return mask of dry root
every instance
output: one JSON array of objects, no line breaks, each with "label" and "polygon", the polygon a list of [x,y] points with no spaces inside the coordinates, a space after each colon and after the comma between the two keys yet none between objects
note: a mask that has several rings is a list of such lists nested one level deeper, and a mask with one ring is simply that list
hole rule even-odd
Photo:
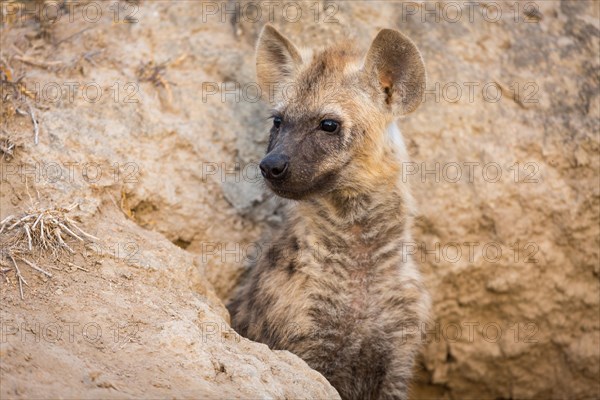
[{"label": "dry root", "polygon": [[75,251],[68,243],[76,241],[83,243],[99,239],[81,229],[75,221],[67,215],[71,211],[79,205],[75,203],[67,208],[53,208],[40,210],[34,209],[20,215],[9,215],[0,222],[0,235],[4,235],[8,239],[0,241],[4,249],[1,262],[5,269],[0,269],[0,273],[8,280],[8,273],[14,271],[18,282],[21,298],[23,298],[23,284],[28,285],[23,277],[19,268],[19,262],[48,277],[52,277],[51,273],[35,264],[30,258],[36,250],[51,255],[57,259],[65,252],[75,255]]}]

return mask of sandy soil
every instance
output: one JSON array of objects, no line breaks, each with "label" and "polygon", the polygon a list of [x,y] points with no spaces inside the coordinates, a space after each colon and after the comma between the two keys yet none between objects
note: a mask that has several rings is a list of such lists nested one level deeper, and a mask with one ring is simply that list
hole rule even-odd
[{"label": "sandy soil", "polygon": [[[14,14],[15,1],[4,2],[0,61],[3,91],[0,129],[0,218],[78,205],[66,215],[98,240],[66,238],[75,253],[35,250],[27,258],[52,273],[51,279],[19,261],[25,284],[21,300],[17,277],[7,254],[15,240],[26,241],[23,229],[1,232],[3,281],[0,285],[0,395],[4,398],[126,398],[139,397],[336,398],[335,389],[297,357],[241,338],[230,329],[224,303],[260,242],[280,223],[279,201],[266,195],[254,175],[266,142],[266,107],[252,95],[254,41],[269,12],[258,17],[241,1],[237,21],[218,3],[148,1],[119,3],[82,1],[57,21]],[[415,40],[426,60],[430,91],[418,112],[400,121],[414,164],[405,166],[419,209],[413,253],[421,265],[434,300],[434,323],[428,325],[413,398],[452,398],[589,399],[600,397],[599,236],[599,102],[598,89],[599,7],[597,2],[536,2],[537,11],[509,1],[496,2],[503,16],[494,22],[493,6],[476,6],[471,19],[465,7],[457,20],[447,3],[439,3],[438,19],[424,19],[424,6],[389,2],[299,2],[303,15],[296,21],[291,9],[274,8],[272,22],[301,45],[321,45],[341,39],[367,44],[380,27],[396,27]],[[31,113],[39,126],[39,143],[35,145]],[[27,5],[51,12],[46,3],[32,1]]]}]

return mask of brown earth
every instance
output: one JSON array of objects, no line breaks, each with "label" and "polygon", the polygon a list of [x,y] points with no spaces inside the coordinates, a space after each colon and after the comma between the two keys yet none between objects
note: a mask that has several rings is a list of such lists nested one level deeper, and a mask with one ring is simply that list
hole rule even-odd
[{"label": "brown earth", "polygon": [[[0,398],[126,398],[137,397],[336,398],[335,389],[297,357],[239,337],[230,329],[224,303],[241,274],[281,220],[278,200],[266,195],[254,168],[266,147],[267,106],[255,100],[253,48],[259,29],[271,17],[264,3],[260,18],[247,2],[147,1],[122,3],[117,16],[114,2],[81,1],[54,23],[48,21],[53,2],[3,2],[3,25],[0,31],[2,89],[0,218],[78,203],[70,215],[99,240],[68,241],[76,254],[35,251],[27,256],[54,275],[49,279],[20,262],[19,266],[27,283],[22,301],[8,252],[16,230],[2,232],[2,269],[10,269],[0,285]],[[433,323],[423,327],[424,347],[412,398],[473,399],[591,399],[600,397],[599,135],[599,3],[590,1],[496,2],[469,8],[462,2],[416,3],[410,2],[299,2],[303,14],[298,17],[293,6],[273,6],[273,23],[298,44],[310,46],[351,39],[366,46],[380,27],[396,27],[410,36],[424,53],[430,90],[420,109],[400,122],[414,164],[404,166],[419,208],[414,244],[406,245],[420,263],[434,300]],[[12,12],[23,3],[46,13],[22,17]],[[39,124],[39,144],[35,144],[29,106]],[[237,22],[225,11],[239,9]]]}]

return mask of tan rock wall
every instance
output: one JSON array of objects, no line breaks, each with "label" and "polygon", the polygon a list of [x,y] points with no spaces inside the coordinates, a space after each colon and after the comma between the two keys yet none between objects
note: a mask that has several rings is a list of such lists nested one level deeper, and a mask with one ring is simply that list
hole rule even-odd
[{"label": "tan rock wall", "polygon": [[[59,396],[69,386],[72,396],[130,397],[151,396],[333,397],[332,387],[295,357],[232,337],[223,326],[228,317],[217,297],[226,298],[252,255],[252,245],[281,222],[277,200],[264,195],[251,164],[259,160],[266,145],[266,105],[255,101],[249,88],[254,79],[253,46],[260,27],[269,18],[266,6],[258,19],[246,3],[239,3],[238,21],[234,24],[223,3],[141,1],[132,25],[123,20],[133,9],[122,9],[117,19],[107,2],[97,23],[82,14],[83,3],[74,9],[72,22],[65,16],[47,28],[41,38],[36,20],[16,20],[2,28],[2,58],[32,91],[75,82],[82,86],[98,84],[104,95],[95,103],[78,91],[73,101],[64,93],[55,102],[47,92],[31,103],[40,125],[39,144],[34,146],[30,117],[11,113],[12,102],[2,102],[4,135],[17,144],[13,159],[2,159],[1,219],[31,207],[63,206],[77,201],[84,227],[102,240],[95,249],[72,261],[90,271],[57,272],[52,279],[42,279],[26,270],[25,301],[20,301],[13,274],[2,286],[2,324],[12,331],[1,342],[3,397]],[[429,90],[420,109],[400,122],[413,162],[404,168],[419,207],[414,244],[406,244],[421,265],[434,301],[434,321],[428,327],[414,398],[594,398],[600,395],[599,246],[598,60],[600,11],[593,1],[499,2],[469,6],[462,2],[373,2],[299,2],[303,15],[295,22],[292,8],[274,7],[272,22],[297,43],[310,46],[350,39],[366,45],[381,27],[395,27],[412,37],[426,60]],[[83,337],[48,342],[34,325],[56,323],[63,329],[70,323],[97,323],[104,329],[101,343],[91,343]],[[125,342],[113,340],[108,332],[115,323],[138,328]],[[53,172],[57,165],[63,179],[50,179]],[[40,261],[52,265],[51,257],[43,255]]]}]

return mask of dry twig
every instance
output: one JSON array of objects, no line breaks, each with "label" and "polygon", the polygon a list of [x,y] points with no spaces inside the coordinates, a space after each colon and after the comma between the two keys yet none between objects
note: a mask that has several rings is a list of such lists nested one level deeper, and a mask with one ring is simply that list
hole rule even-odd
[{"label": "dry twig", "polygon": [[[66,215],[79,204],[75,203],[65,208],[32,209],[22,215],[9,215],[0,222],[0,230],[8,239],[2,241],[2,247],[8,250],[3,254],[12,261],[12,265],[6,264],[0,259],[0,263],[9,268],[0,270],[8,282],[7,272],[14,271],[17,277],[21,297],[23,300],[23,284],[28,285],[21,273],[18,262],[22,262],[32,269],[48,277],[52,277],[52,274],[32,261],[31,256],[36,249],[51,253],[54,257],[59,257],[61,252],[76,253],[68,243],[69,238],[84,243],[89,240],[99,240],[96,237],[84,231],[75,220]],[[88,272],[85,268],[68,263],[73,267]]]}]

